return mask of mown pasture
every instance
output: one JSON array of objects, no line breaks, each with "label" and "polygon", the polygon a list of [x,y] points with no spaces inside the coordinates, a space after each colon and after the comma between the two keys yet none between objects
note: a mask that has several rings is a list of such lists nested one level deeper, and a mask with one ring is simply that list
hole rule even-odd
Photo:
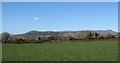
[{"label": "mown pasture", "polygon": [[38,43],[22,44],[4,44],[2,45],[3,49],[2,47],[3,51],[2,49],[3,55],[2,53],[3,57],[2,60],[5,61],[116,61],[118,57],[118,41],[116,40],[101,40],[97,41],[65,41],[50,43]]}]

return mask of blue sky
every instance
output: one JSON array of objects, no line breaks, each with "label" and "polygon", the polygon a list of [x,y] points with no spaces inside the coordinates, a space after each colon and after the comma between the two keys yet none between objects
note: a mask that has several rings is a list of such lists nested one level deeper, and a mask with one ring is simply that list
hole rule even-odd
[{"label": "blue sky", "polygon": [[[118,6],[117,2],[97,2],[92,3],[84,2],[63,2],[53,2],[55,3],[49,2],[28,2],[30,3],[24,2],[11,2],[7,3],[8,2],[4,3],[3,2],[2,11],[3,9],[2,14],[3,18],[2,27],[3,32],[8,32],[14,34],[19,33],[23,33],[31,30],[48,31],[58,31],[71,30],[75,31],[76,30],[105,30],[110,29],[116,31],[118,30]],[[37,20],[35,20],[35,18],[40,18]]]},{"label": "blue sky", "polygon": [[0,34],[2,31],[2,3],[0,1]]}]

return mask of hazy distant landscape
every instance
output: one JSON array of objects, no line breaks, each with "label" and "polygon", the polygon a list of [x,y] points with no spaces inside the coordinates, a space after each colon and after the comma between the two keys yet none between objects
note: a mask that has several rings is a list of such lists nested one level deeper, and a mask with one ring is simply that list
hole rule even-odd
[{"label": "hazy distant landscape", "polygon": [[2,42],[5,43],[19,43],[17,44],[22,43],[38,43],[53,42],[65,41],[78,40],[116,40],[118,39],[120,34],[118,32],[110,30],[85,30],[81,31],[83,30],[79,31],[41,31],[34,30],[21,34],[11,34],[7,32],[4,32],[0,35],[2,35]]}]

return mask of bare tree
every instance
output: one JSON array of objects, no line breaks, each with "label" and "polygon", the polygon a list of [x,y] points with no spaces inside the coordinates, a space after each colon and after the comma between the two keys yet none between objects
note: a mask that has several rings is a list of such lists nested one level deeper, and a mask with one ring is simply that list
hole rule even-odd
[{"label": "bare tree", "polygon": [[95,38],[97,39],[98,38],[100,34],[96,33],[95,34]]},{"label": "bare tree", "polygon": [[2,42],[5,43],[9,41],[10,39],[10,34],[7,32],[3,32],[2,35]]}]

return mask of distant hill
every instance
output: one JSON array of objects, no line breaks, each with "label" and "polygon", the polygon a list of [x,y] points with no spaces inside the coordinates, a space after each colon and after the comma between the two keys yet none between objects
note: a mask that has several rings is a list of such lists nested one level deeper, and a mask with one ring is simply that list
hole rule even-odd
[{"label": "distant hill", "polygon": [[116,35],[118,33],[112,30],[97,30],[96,32],[100,34],[111,34]]},{"label": "distant hill", "polygon": [[43,32],[32,30],[33,31],[29,31],[25,33],[21,34],[13,35],[16,36],[25,36],[30,37],[41,36],[45,36],[52,35],[54,33],[50,31]]},{"label": "distant hill", "polygon": [[92,32],[96,32],[100,34],[104,34],[102,35],[107,34],[111,34],[116,35],[117,33],[117,32],[110,30],[91,30],[77,31],[41,31],[31,30],[33,31],[29,31],[25,33],[21,34],[13,35],[14,36],[24,36],[29,37],[42,36],[48,36],[58,34],[56,35],[64,36],[69,34],[73,35],[75,33],[81,33],[82,31],[82,33],[87,31]]}]

